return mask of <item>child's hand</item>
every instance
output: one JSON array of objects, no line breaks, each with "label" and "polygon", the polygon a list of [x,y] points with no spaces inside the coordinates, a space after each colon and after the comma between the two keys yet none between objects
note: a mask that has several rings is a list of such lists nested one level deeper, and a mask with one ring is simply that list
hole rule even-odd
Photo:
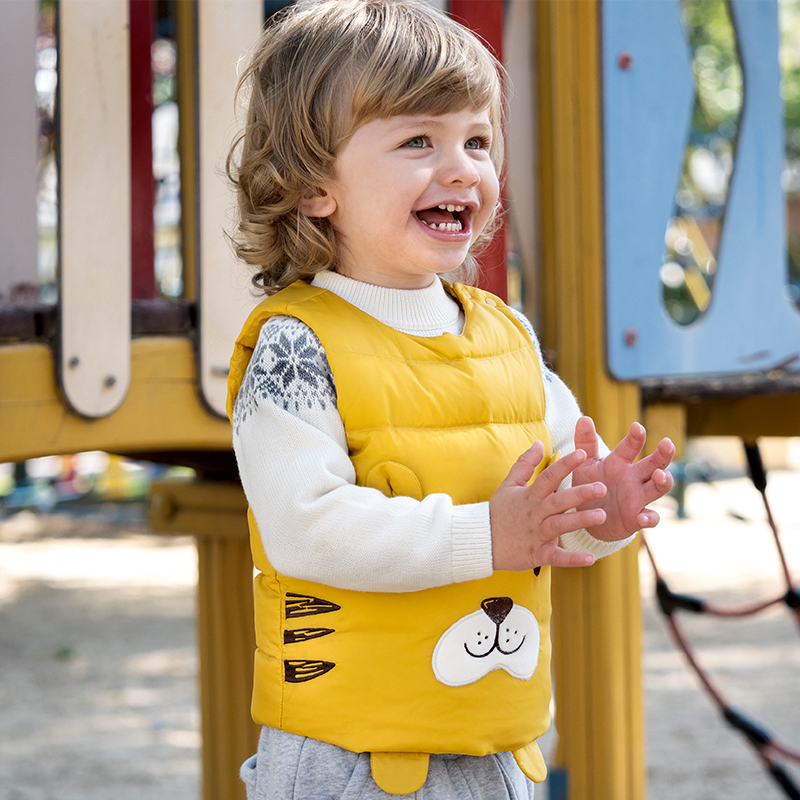
[{"label": "child's hand", "polygon": [[656,527],[659,521],[658,513],[645,507],[672,489],[673,479],[667,469],[675,454],[674,444],[668,439],[663,439],[652,454],[634,464],[645,443],[646,431],[637,421],[632,424],[628,433],[610,454],[603,458],[599,458],[598,441],[593,421],[588,417],[582,417],[576,425],[575,446],[585,452],[587,457],[573,472],[572,486],[602,482],[607,488],[607,494],[601,498],[585,502],[579,506],[579,510],[604,509],[607,518],[600,524],[592,524],[585,526],[591,535],[598,539],[612,541],[623,539],[641,529]]},{"label": "child's hand", "polygon": [[[547,467],[529,487],[528,483],[545,450],[538,440],[531,448],[521,455],[506,478],[489,501],[494,570],[523,570],[545,565],[565,567],[578,567],[591,565],[595,559],[591,554],[564,550],[557,545],[559,536],[570,531],[599,526],[606,520],[606,513],[602,508],[592,507],[607,493],[603,482],[582,481],[581,485],[560,492],[556,491],[563,480],[586,461],[587,455],[583,450],[576,450]],[[572,512],[579,505],[583,509]]]}]

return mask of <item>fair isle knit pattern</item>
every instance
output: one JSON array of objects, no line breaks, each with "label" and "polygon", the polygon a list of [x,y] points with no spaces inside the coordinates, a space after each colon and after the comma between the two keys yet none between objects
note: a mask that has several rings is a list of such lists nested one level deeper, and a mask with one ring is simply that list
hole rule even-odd
[{"label": "fair isle knit pattern", "polygon": [[259,403],[273,402],[292,414],[303,416],[309,411],[336,409],[336,390],[332,373],[323,349],[316,335],[305,325],[294,318],[280,316],[272,319],[263,328],[246,374],[233,414],[234,435],[238,434],[241,423],[255,412]]}]

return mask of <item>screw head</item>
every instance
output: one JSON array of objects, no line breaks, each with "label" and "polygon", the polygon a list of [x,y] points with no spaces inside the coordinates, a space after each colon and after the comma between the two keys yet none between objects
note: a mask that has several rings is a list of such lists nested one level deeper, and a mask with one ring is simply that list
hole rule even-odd
[{"label": "screw head", "polygon": [[104,384],[107,388],[111,388],[115,385],[117,380],[115,376],[109,375],[104,379]]},{"label": "screw head", "polygon": [[621,70],[625,71],[629,70],[632,66],[633,61],[633,57],[631,53],[627,51],[623,51],[618,54],[617,61],[618,66]]},{"label": "screw head", "polygon": [[159,518],[165,521],[169,521],[175,517],[179,509],[177,501],[173,494],[163,492],[156,492],[150,498],[149,503],[152,515],[157,519]]},{"label": "screw head", "polygon": [[634,327],[630,327],[625,330],[624,335],[624,342],[626,346],[631,347],[636,345],[638,341],[638,332]]}]

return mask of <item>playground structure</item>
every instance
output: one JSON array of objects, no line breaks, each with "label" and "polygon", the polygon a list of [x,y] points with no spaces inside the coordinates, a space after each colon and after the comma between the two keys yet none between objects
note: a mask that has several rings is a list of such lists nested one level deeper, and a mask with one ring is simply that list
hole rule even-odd
[{"label": "playground structure", "polygon": [[[250,557],[243,495],[239,487],[223,406],[230,347],[254,299],[224,239],[232,202],[218,171],[235,128],[232,99],[238,60],[263,23],[264,4],[256,0],[174,2],[181,166],[182,293],[173,299],[157,299],[153,279],[153,190],[149,92],[155,2],[145,0],[61,0],[58,4],[59,232],[57,301],[0,304],[0,462],[94,450],[195,468],[196,479],[153,484],[149,515],[154,532],[195,534],[199,558],[198,604],[204,791],[207,800],[242,796],[237,765],[254,750],[257,731],[248,718],[253,643]],[[738,145],[711,300],[699,324],[680,326],[659,312],[664,231],[673,212],[692,94],[677,3],[565,0],[535,3],[494,0],[452,0],[448,10],[476,28],[508,63],[513,85],[509,125],[509,238],[521,256],[527,313],[536,323],[549,356],[609,442],[622,438],[631,419],[643,417],[653,443],[668,434],[681,449],[690,435],[735,435],[747,439],[800,434],[800,315],[786,298],[779,106],[777,64],[777,2],[734,0],[730,4],[749,95],[738,123]],[[558,740],[555,773],[567,776],[570,800],[643,800],[646,794],[637,552],[630,548],[585,571],[561,571],[554,579],[554,655]],[[36,36],[37,1],[0,4],[0,48],[5,147],[0,155],[0,292],[35,282],[37,257],[32,39]],[[501,237],[484,270],[487,288],[506,295],[505,248]],[[18,66],[30,62],[29,81]]]}]

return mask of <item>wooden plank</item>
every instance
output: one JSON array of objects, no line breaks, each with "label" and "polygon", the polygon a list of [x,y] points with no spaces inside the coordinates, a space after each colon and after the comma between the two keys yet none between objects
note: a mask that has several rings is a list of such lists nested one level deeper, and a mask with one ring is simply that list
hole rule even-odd
[{"label": "wooden plank", "polygon": [[737,436],[751,441],[763,436],[787,437],[800,435],[800,394],[704,399],[698,402],[686,401],[687,431],[688,436]]},{"label": "wooden plank", "polygon": [[[660,276],[666,227],[675,207],[675,196],[684,156],[693,97],[691,69],[678,3],[635,3],[610,0],[602,4],[604,21],[605,161],[608,270],[608,357],[612,372],[621,379],[734,375],[758,372],[766,374],[784,364],[800,357],[800,316],[786,295],[785,206],[781,182],[784,149],[777,0],[732,0],[730,7],[743,74],[744,95],[711,301],[706,313],[695,325],[679,326],[664,311]],[[624,70],[617,62],[622,52],[632,56]]]},{"label": "wooden plank", "polygon": [[224,417],[227,386],[227,371],[233,344],[247,315],[257,301],[250,292],[249,275],[233,254],[225,233],[233,225],[235,196],[231,188],[222,176],[228,150],[237,132],[237,122],[234,115],[234,92],[236,87],[238,62],[257,35],[263,22],[263,12],[260,0],[205,0],[197,5],[197,127],[198,143],[197,180],[199,215],[198,287],[199,319],[199,365],[202,394],[209,407]]},{"label": "wooden plank", "polygon": [[[458,21],[475,32],[488,46],[498,60],[502,62],[504,57],[504,44],[503,40],[504,28],[505,0],[482,0],[478,2],[471,0],[449,0],[449,13]],[[491,241],[478,257],[479,273],[476,285],[493,293],[506,300],[508,291],[506,264],[506,222],[502,220]],[[501,186],[501,203],[503,208],[507,207],[505,188]]]},{"label": "wooden plank", "polygon": [[133,342],[131,384],[125,400],[113,415],[98,420],[87,420],[65,408],[55,380],[52,351],[46,344],[34,343],[4,345],[0,350],[0,462],[19,461],[38,456],[64,454],[96,449],[118,453],[202,450],[231,453],[230,424],[208,412],[199,398],[195,361],[191,340],[180,337],[144,337]]},{"label": "wooden plank", "polygon": [[253,722],[250,715],[254,668],[255,632],[252,579],[253,571],[249,540],[222,536],[214,537],[199,536],[197,540],[198,556],[198,647],[199,651],[203,774],[203,800],[246,800],[245,784],[239,779],[239,769],[244,760],[256,752],[260,727]]},{"label": "wooden plank", "polygon": [[132,296],[137,299],[155,297],[155,240],[153,210],[155,191],[152,132],[153,120],[153,100],[151,50],[155,25],[155,0],[134,0],[130,5],[130,73],[131,77],[130,94],[131,115],[132,245]]},{"label": "wooden plank", "polygon": [[181,165],[180,178],[182,268],[183,298],[195,302],[197,295],[197,216],[196,161],[197,156],[196,123],[196,18],[197,4],[192,2],[177,2],[176,7],[177,39],[177,83],[179,102],[178,150]]},{"label": "wooden plank", "polygon": [[[36,192],[38,125],[34,84],[35,68],[35,44],[38,3],[34,0],[0,3],[0,107],[3,111],[0,117],[0,240],[0,305],[13,303],[22,285],[35,286],[38,282],[37,259]],[[26,297],[26,302],[33,302],[36,298]]]},{"label": "wooden plank", "polygon": [[226,482],[168,480],[154,483],[150,491],[149,520],[154,531],[172,534],[181,532],[195,534],[198,553],[198,611],[197,618],[200,684],[203,773],[203,797],[207,800],[245,800],[245,788],[238,776],[239,765],[256,751],[259,728],[252,720],[249,713],[253,679],[253,654],[255,650],[255,633],[252,588],[253,571],[246,514],[247,503],[240,485]]},{"label": "wooden plank", "polygon": [[[508,4],[505,25],[505,64],[509,73],[511,95],[509,99],[506,138],[509,168],[507,172],[508,224],[515,248],[520,255],[524,285],[535,286],[540,284],[537,251],[538,247],[536,157],[538,151],[535,98],[536,94],[536,81],[534,34],[535,5],[525,0],[513,0]],[[536,292],[528,292],[524,300],[526,314],[538,331],[541,318],[539,311],[541,299]]]},{"label": "wooden plank", "polygon": [[64,397],[75,412],[91,419],[108,415],[123,402],[130,380],[131,237],[130,232],[130,139],[128,5],[126,0],[61,0],[59,22],[60,172],[60,282],[61,324],[59,378]]},{"label": "wooden plank", "polygon": [[[538,15],[537,44],[549,57],[549,82],[540,94],[550,106],[542,109],[541,123],[550,126],[541,133],[541,163],[551,161],[540,194],[542,217],[553,229],[543,233],[542,262],[550,300],[543,310],[549,347],[556,349],[560,374],[576,392],[584,410],[596,419],[600,433],[613,446],[640,412],[637,387],[610,380],[605,372],[603,354],[603,246],[598,2],[562,0],[547,5]],[[638,597],[638,562],[635,548],[629,548],[585,570],[554,570],[554,666],[558,733],[557,766],[566,769],[570,800],[641,800],[645,797],[644,744],[641,674],[640,608]]]}]

